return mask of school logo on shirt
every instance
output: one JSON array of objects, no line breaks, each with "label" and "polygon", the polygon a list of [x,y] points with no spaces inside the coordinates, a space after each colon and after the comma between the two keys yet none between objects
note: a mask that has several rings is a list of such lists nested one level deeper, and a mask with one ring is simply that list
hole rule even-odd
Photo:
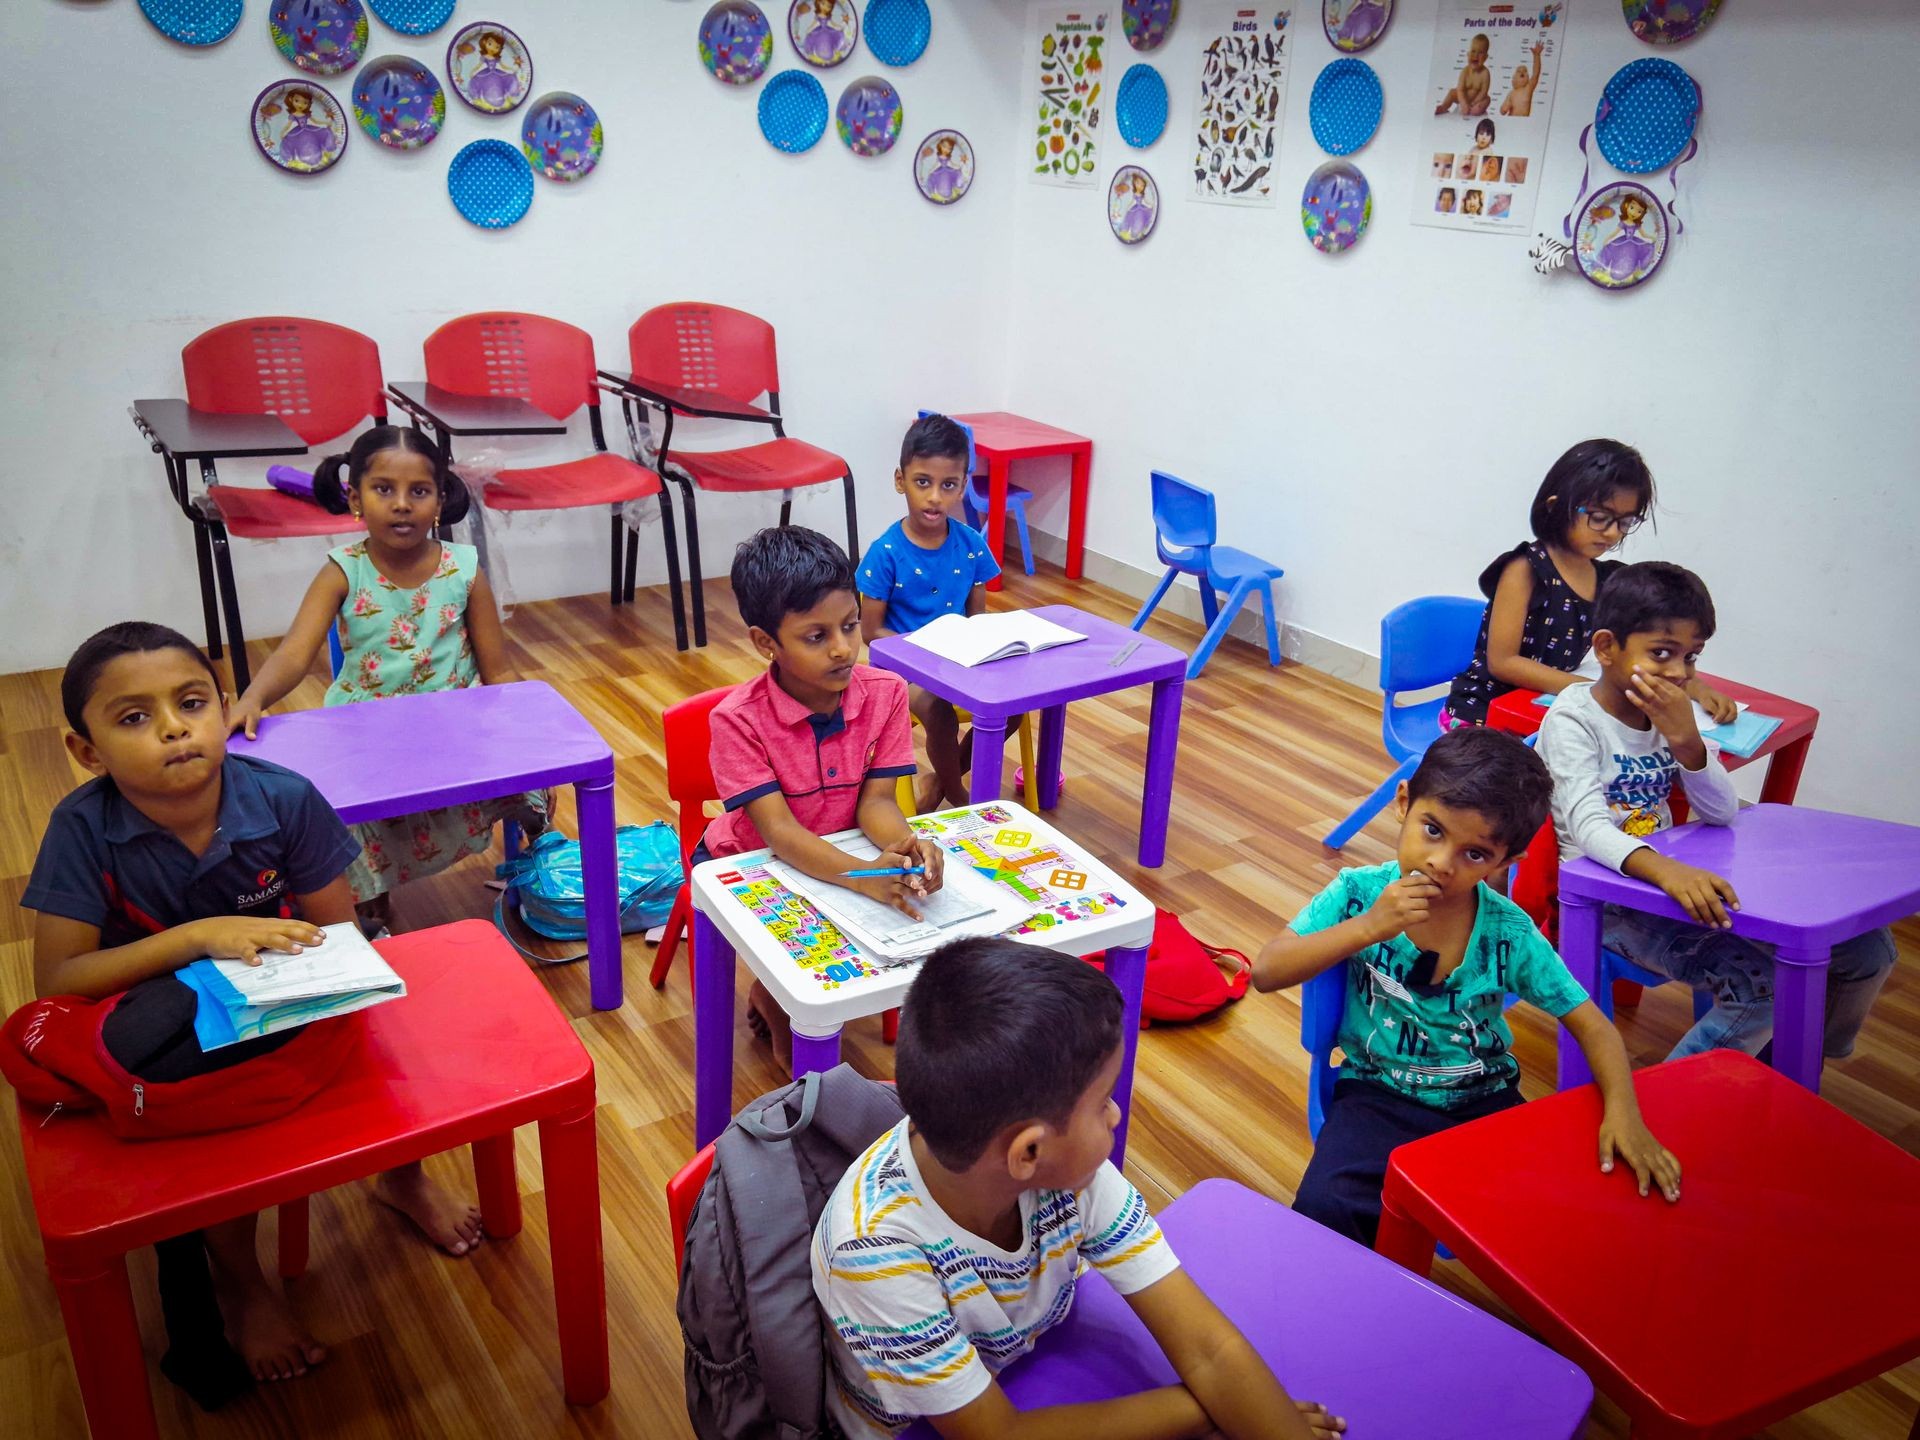
[{"label": "school logo on shirt", "polygon": [[255,906],[264,904],[281,896],[286,888],[286,883],[278,869],[268,868],[259,872],[256,878],[256,890],[240,894],[235,901],[235,909],[243,911]]}]

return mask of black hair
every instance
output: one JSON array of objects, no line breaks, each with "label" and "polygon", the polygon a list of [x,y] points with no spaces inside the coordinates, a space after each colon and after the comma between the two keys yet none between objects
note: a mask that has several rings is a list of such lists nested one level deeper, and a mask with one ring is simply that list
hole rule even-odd
[{"label": "black hair", "polygon": [[924,960],[902,1006],[895,1058],[896,1083],[903,1107],[934,1156],[947,1168],[962,1171],[977,1161],[991,1141],[1008,1127],[1036,1119],[1063,1126],[1083,1094],[1122,1042],[1123,1002],[1117,987],[1101,972],[1081,960],[1006,939],[981,937],[953,941]]},{"label": "black hair", "polygon": [[1654,631],[1664,622],[1686,620],[1695,623],[1703,640],[1711,638],[1716,628],[1715,610],[1706,586],[1694,572],[1669,562],[1649,561],[1624,566],[1605,581],[1596,597],[1592,612],[1592,632],[1607,630],[1621,643],[1633,634]]},{"label": "black hair", "polygon": [[83,714],[105,667],[119,656],[174,649],[185,652],[206,669],[218,695],[221,687],[220,677],[201,650],[183,634],[169,627],[149,622],[127,621],[108,626],[82,642],[69,659],[61,679],[61,699],[64,715],[71,730],[84,738],[91,738]]},{"label": "black hair", "polygon": [[1633,515],[1641,519],[1651,515],[1655,501],[1655,484],[1649,468],[1638,450],[1618,440],[1595,438],[1577,443],[1560,456],[1549,469],[1536,494],[1530,512],[1530,526],[1536,538],[1546,544],[1563,545],[1579,509],[1603,505],[1614,492],[1624,490],[1635,493],[1637,500]]},{"label": "black hair", "polygon": [[917,420],[908,428],[902,441],[899,465],[903,471],[915,458],[958,458],[964,465],[970,462],[971,450],[967,433],[958,423],[941,414],[930,414]]},{"label": "black hair", "polygon": [[1497,136],[1497,130],[1493,120],[1489,118],[1483,118],[1476,127],[1475,134],[1476,140],[1483,131],[1488,139],[1489,144],[1493,143]]},{"label": "black hair", "polygon": [[1452,808],[1473,811],[1490,823],[1496,839],[1509,858],[1524,849],[1549,818],[1553,781],[1543,760],[1519,738],[1482,726],[1461,726],[1432,741],[1408,784],[1409,800],[1429,799]]},{"label": "black hair", "polygon": [[440,520],[449,525],[463,520],[470,510],[470,495],[463,481],[451,472],[437,446],[420,431],[396,425],[376,425],[357,437],[349,451],[324,457],[314,476],[314,499],[332,514],[347,514],[350,509],[346,493],[348,488],[357,489],[374,455],[390,450],[400,450],[430,459],[441,503]]},{"label": "black hair", "polygon": [[855,591],[854,565],[843,550],[830,538],[812,529],[792,525],[763,529],[738,546],[731,569],[731,584],[742,621],[775,636],[786,615],[812,610],[827,594]]}]

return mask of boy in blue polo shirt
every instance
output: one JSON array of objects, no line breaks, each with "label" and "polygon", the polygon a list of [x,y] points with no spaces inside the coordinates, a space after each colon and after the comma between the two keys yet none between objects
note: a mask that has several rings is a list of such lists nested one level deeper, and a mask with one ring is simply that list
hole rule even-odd
[{"label": "boy in blue polo shirt", "polygon": [[[173,1081],[230,1067],[287,1042],[290,1031],[205,1054],[192,1036],[196,996],[173,972],[205,956],[257,962],[261,950],[297,950],[325,939],[319,926],[351,921],[355,912],[345,873],[359,846],[308,780],[269,762],[226,754],[225,706],[212,667],[185,636],[160,625],[125,621],[84,641],[68,663],[61,685],[69,754],[97,777],[67,796],[52,813],[21,905],[35,911],[35,993],[102,998],[129,991],[103,1024],[102,1041],[118,1063],[145,1080]],[[161,1291],[173,1345],[166,1372],[211,1409],[248,1382],[300,1375],[326,1353],[297,1322],[261,1274],[255,1246],[256,1216],[246,1218],[197,1233],[160,1244]],[[438,1190],[414,1164],[381,1176],[374,1191],[454,1254],[467,1253],[480,1239],[478,1212]],[[226,1325],[241,1359],[222,1340],[222,1316],[207,1282],[206,1254],[213,1258]]]}]

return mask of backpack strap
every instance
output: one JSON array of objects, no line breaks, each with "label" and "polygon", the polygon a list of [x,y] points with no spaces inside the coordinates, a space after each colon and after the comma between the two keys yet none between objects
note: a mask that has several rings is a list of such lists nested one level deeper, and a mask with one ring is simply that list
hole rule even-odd
[{"label": "backpack strap", "polygon": [[1229,947],[1217,947],[1198,941],[1202,950],[1210,960],[1230,959],[1236,963],[1235,973],[1225,981],[1229,1000],[1235,1000],[1244,997],[1251,977],[1252,963],[1244,953]]},{"label": "backpack strap", "polygon": [[571,956],[553,957],[537,954],[520,943],[510,929],[508,920],[507,899],[514,892],[510,889],[497,896],[493,916],[494,924],[500,933],[523,958],[538,965],[570,964],[586,958],[590,952],[585,949]]}]

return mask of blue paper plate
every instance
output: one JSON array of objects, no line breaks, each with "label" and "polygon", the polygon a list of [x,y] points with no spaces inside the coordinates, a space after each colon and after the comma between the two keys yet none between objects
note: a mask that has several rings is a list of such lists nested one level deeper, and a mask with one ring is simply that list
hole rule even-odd
[{"label": "blue paper plate", "polygon": [[868,0],[863,25],[869,50],[883,63],[896,68],[911,65],[924,54],[930,38],[931,18],[926,0]]},{"label": "blue paper plate", "polygon": [[763,89],[758,104],[759,125],[765,138],[776,148],[789,153],[799,153],[810,149],[824,135],[829,109],[823,86],[811,74],[797,70],[787,70],[773,77]]},{"label": "blue paper plate", "polygon": [[196,47],[211,46],[226,38],[234,29],[242,18],[243,0],[139,0],[139,7],[150,23],[166,37],[181,44]]},{"label": "blue paper plate", "polygon": [[1678,159],[1693,136],[1700,109],[1700,90],[1686,71],[1669,60],[1649,57],[1629,63],[1610,78],[1595,112],[1594,137],[1605,159],[1620,171],[1637,174],[1658,171]]},{"label": "blue paper plate", "polygon": [[1379,127],[1384,101],[1383,87],[1376,73],[1365,61],[1343,57],[1326,66],[1315,81],[1310,102],[1310,126],[1315,139],[1327,153],[1339,156],[1355,153],[1371,140]]},{"label": "blue paper plate", "polygon": [[504,229],[518,222],[527,212],[533,199],[534,187],[531,170],[523,155],[512,144],[495,138],[473,141],[458,152],[448,168],[448,192],[459,214],[475,225],[487,229]]},{"label": "blue paper plate", "polygon": [[1118,88],[1114,112],[1119,132],[1126,143],[1133,148],[1144,148],[1153,144],[1164,131],[1169,111],[1168,89],[1161,74],[1149,63],[1135,63],[1125,73]]},{"label": "blue paper plate", "polygon": [[456,0],[367,0],[375,14],[391,28],[403,34],[420,35],[431,33],[446,23],[454,11]]}]

